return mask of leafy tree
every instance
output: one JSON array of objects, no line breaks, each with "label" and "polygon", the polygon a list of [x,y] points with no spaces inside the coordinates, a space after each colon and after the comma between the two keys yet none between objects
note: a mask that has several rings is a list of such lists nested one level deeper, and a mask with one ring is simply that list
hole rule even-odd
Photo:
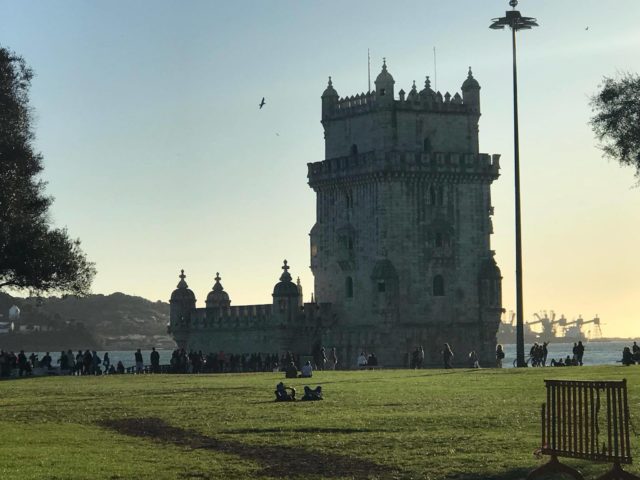
[{"label": "leafy tree", "polygon": [[590,123],[599,141],[603,142],[601,146],[605,156],[617,160],[620,164],[635,167],[636,171],[635,175],[640,182],[640,76],[629,73],[625,73],[617,79],[605,77],[598,93],[591,98],[591,105],[594,113]]},{"label": "leafy tree", "polygon": [[33,74],[22,58],[5,48],[0,46],[0,288],[26,289],[36,292],[54,291],[79,295],[88,293],[95,273],[94,264],[88,261],[80,246],[80,242],[70,238],[66,229],[56,229],[50,223],[47,213],[53,199],[44,193],[45,183],[38,176],[42,170],[42,156],[33,149],[34,134],[32,129],[28,93]]}]

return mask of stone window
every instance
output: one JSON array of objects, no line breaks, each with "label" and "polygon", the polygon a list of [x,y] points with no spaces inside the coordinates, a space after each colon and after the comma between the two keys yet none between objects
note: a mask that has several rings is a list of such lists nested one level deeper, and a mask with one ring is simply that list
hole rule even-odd
[{"label": "stone window", "polygon": [[358,146],[356,144],[352,144],[350,148],[350,154],[354,156],[358,154]]},{"label": "stone window", "polygon": [[433,296],[445,296],[444,278],[440,275],[436,275],[433,279]]},{"label": "stone window", "polygon": [[377,285],[377,291],[380,293],[385,293],[386,291],[386,284],[385,280],[378,280]]},{"label": "stone window", "polygon": [[353,298],[353,283],[352,276],[351,278],[350,276],[346,278],[345,283],[346,297],[349,298]]},{"label": "stone window", "polygon": [[385,88],[381,88],[380,91],[380,96],[385,96],[386,90]]},{"label": "stone window", "polygon": [[432,147],[430,139],[428,137],[424,139],[423,147],[425,153],[431,153],[432,151]]}]

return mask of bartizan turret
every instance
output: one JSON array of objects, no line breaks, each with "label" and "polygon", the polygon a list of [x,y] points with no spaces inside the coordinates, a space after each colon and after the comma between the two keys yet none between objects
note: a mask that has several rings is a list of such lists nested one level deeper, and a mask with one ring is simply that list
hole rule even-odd
[{"label": "bartizan turret", "polygon": [[297,315],[299,308],[299,297],[300,293],[296,284],[292,281],[287,260],[283,260],[283,272],[278,283],[274,286],[273,295],[273,305],[274,313],[280,316],[283,320],[292,321]]},{"label": "bartizan turret", "polygon": [[174,337],[179,346],[183,346],[187,340],[177,333],[179,331],[189,327],[191,318],[191,312],[196,308],[196,298],[194,292],[188,288],[185,278],[184,270],[181,270],[180,279],[176,289],[172,292],[170,300],[170,316],[169,333],[174,333]]},{"label": "bartizan turret", "polygon": [[220,282],[221,278],[219,273],[216,273],[215,282],[214,286],[207,296],[206,301],[206,308],[228,308],[231,304],[229,296],[227,292],[225,292],[223,287]]}]

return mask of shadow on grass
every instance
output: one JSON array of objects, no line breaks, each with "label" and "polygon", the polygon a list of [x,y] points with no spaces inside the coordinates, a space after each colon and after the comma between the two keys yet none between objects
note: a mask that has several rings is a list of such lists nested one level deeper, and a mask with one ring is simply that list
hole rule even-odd
[{"label": "shadow on grass", "polygon": [[226,454],[235,455],[259,464],[261,468],[258,475],[280,478],[290,478],[321,474],[326,478],[345,477],[365,478],[378,477],[386,478],[403,473],[396,469],[367,460],[350,457],[344,455],[316,452],[292,446],[249,445],[237,441],[216,439],[191,430],[173,426],[158,418],[127,418],[125,419],[109,419],[98,422],[100,426],[108,428],[121,434],[149,439],[161,443],[167,443],[187,448],[211,450]]},{"label": "shadow on grass", "polygon": [[265,428],[261,429],[251,428],[242,429],[224,430],[219,433],[228,434],[269,433],[323,433],[346,434],[369,433],[378,433],[388,431],[381,429],[368,429],[346,428],[334,428],[330,427],[326,428],[316,427],[308,427],[306,428]]},{"label": "shadow on grass", "polygon": [[[468,473],[453,474],[445,477],[445,480],[524,480],[528,474],[533,469],[518,468],[519,469],[514,469],[498,474],[466,474]],[[559,480],[565,477],[550,477],[549,479]]]}]

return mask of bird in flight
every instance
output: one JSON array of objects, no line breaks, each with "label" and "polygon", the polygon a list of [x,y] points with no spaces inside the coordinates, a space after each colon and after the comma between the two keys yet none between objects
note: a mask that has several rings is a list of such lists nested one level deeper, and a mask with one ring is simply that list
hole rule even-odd
[{"label": "bird in flight", "polygon": [[266,101],[265,103],[265,98],[263,97],[259,105],[259,107],[261,110],[264,105],[265,105]]},{"label": "bird in flight", "polygon": [[588,25],[585,29],[585,30],[589,30],[589,26]]}]

